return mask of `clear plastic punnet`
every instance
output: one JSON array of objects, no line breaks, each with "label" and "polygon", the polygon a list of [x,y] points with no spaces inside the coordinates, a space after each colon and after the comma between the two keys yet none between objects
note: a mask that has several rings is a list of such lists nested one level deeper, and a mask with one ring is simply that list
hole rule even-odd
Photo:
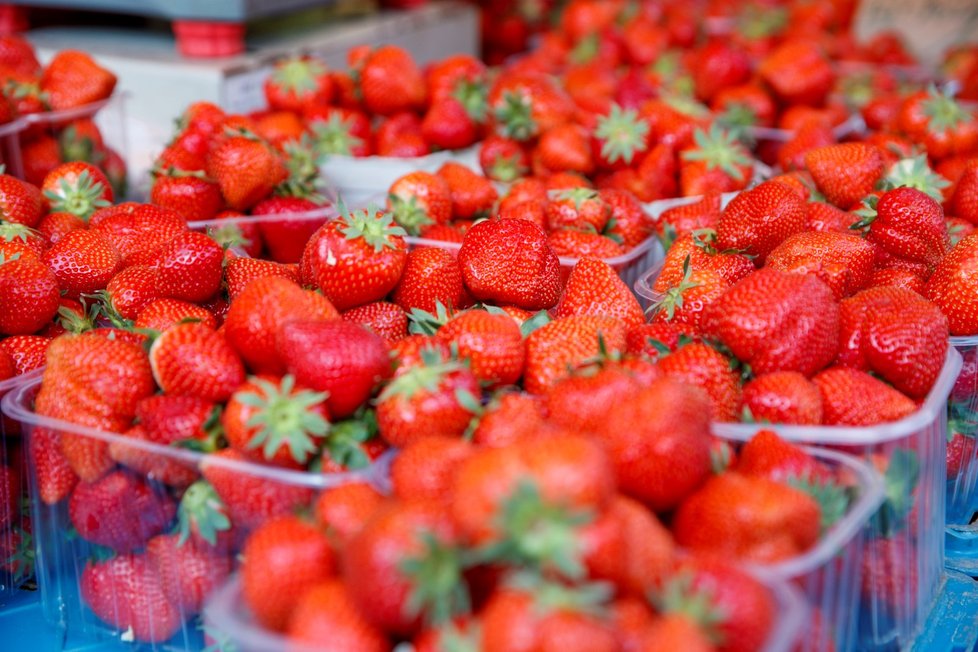
[{"label": "clear plastic punnet", "polygon": [[[306,646],[289,641],[285,636],[265,629],[256,623],[244,603],[240,578],[234,575],[225,585],[214,593],[204,609],[204,627],[216,643],[231,646],[238,652],[331,652],[328,648]],[[776,578],[764,572],[757,572],[756,577],[768,587],[777,605],[777,621],[766,642],[757,652],[791,652],[798,649],[796,646],[804,632],[804,626],[809,614],[805,602],[797,588],[787,581]],[[415,648],[408,646],[404,650],[409,651]]]},{"label": "clear plastic punnet", "polygon": [[948,427],[947,522],[949,526],[968,526],[978,510],[978,496],[975,489],[978,484],[978,447],[975,442],[978,435],[978,336],[951,337],[951,344],[962,356],[962,369],[952,389],[948,403]]},{"label": "clear plastic punnet", "polygon": [[[172,446],[90,428],[34,414],[33,402],[42,381],[37,377],[12,389],[2,401],[3,413],[20,424],[30,469],[31,508],[37,556],[36,570],[44,619],[62,633],[67,649],[113,641],[138,644],[138,649],[167,650],[202,650],[205,646],[199,615],[204,601],[236,567],[240,547],[248,531],[270,518],[307,507],[322,490],[349,482],[367,482],[385,492],[389,458],[383,456],[362,470],[339,472],[303,472]],[[74,446],[106,446],[117,465],[96,481],[79,482],[56,501],[42,491],[42,475],[52,470],[44,465],[43,451],[70,438]],[[181,522],[186,518],[191,524],[187,538],[181,543]],[[206,522],[217,527],[208,534]],[[216,518],[197,518],[202,512]]]}]

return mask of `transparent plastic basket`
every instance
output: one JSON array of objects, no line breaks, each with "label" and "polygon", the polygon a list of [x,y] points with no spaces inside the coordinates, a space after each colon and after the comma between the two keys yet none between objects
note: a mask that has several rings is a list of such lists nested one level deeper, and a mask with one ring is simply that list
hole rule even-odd
[{"label": "transparent plastic basket", "polygon": [[978,435],[978,336],[951,337],[951,344],[961,354],[963,361],[962,371],[952,391],[948,404],[949,436],[956,432],[963,436],[960,467],[956,475],[948,471],[947,484],[947,524],[958,526],[966,526],[971,523],[978,508],[978,495],[975,490],[978,485],[978,447],[975,442]]},{"label": "transparent plastic basket", "polygon": [[[330,652],[329,648],[291,643],[285,636],[265,629],[255,622],[243,601],[240,577],[234,575],[222,588],[214,592],[204,611],[204,628],[220,644],[232,646],[238,652]],[[808,613],[806,604],[797,588],[787,581],[773,577],[762,571],[757,571],[754,576],[768,587],[777,605],[777,620],[764,646],[757,652],[789,652],[796,650]],[[395,648],[406,652],[415,650],[414,646],[406,645]]]},{"label": "transparent plastic basket", "polygon": [[[772,430],[789,441],[838,449],[863,456],[878,466],[894,464],[894,473],[907,482],[908,495],[891,496],[887,487],[887,503],[867,524],[862,549],[862,570],[858,649],[877,650],[903,649],[910,645],[923,626],[942,586],[944,561],[944,521],[946,490],[946,468],[947,400],[961,367],[961,355],[951,347],[939,376],[918,410],[900,421],[867,427],[765,425],[730,423],[713,423],[713,432],[722,438],[746,441],[762,428]],[[886,508],[891,499],[911,499],[900,512]]]},{"label": "transparent plastic basket", "polygon": [[[180,605],[172,604],[181,625],[166,641],[148,640],[131,630],[123,630],[99,619],[82,598],[82,575],[87,565],[92,564],[105,549],[83,539],[74,527],[69,512],[70,496],[54,504],[45,503],[39,496],[37,469],[28,455],[31,485],[31,510],[34,528],[42,612],[47,623],[59,629],[64,639],[78,645],[89,645],[113,641],[141,643],[140,649],[169,650],[202,650],[202,635],[196,613]],[[351,482],[366,482],[386,492],[389,456],[383,456],[365,469],[340,473],[318,473],[297,471],[250,462],[243,462],[181,448],[164,446],[37,415],[32,410],[33,401],[40,386],[40,378],[36,378],[11,390],[1,403],[4,413],[20,423],[26,446],[30,446],[33,438],[54,438],[55,446],[62,436],[80,437],[91,445],[100,442],[153,456],[156,465],[164,464],[186,470],[189,482],[199,479],[202,473],[217,469],[233,473],[236,483],[265,482],[261,490],[268,496],[271,489],[289,494],[286,510],[310,504],[320,490]],[[174,523],[158,515],[173,513],[155,507],[132,514],[132,530],[146,535],[131,553],[124,551],[118,555],[134,554],[142,559],[145,541],[158,532],[173,532]],[[123,472],[148,488],[139,500],[145,500],[147,495],[169,505],[176,505],[183,489],[167,486],[156,480],[155,470],[144,475],[133,468]],[[218,563],[234,565],[244,529],[231,512],[231,521],[238,534],[229,543]],[[172,630],[173,616],[149,609],[140,616],[156,632]],[[110,609],[117,614],[126,614],[125,594],[110,594]],[[265,510],[269,517],[283,510]]]}]

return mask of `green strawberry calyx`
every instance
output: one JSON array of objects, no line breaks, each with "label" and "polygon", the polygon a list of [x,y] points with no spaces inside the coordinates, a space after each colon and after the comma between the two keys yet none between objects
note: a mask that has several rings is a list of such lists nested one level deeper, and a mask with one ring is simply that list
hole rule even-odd
[{"label": "green strawberry calyx", "polygon": [[416,195],[404,196],[391,192],[388,196],[390,209],[395,222],[405,229],[408,235],[419,236],[422,227],[434,223],[433,219],[429,216],[427,207],[420,203]]},{"label": "green strawberry calyx", "polygon": [[314,145],[317,151],[324,155],[343,155],[350,156],[356,148],[362,147],[364,143],[362,139],[352,133],[352,126],[350,120],[345,119],[339,112],[332,112],[326,120],[315,120],[310,126],[312,133]]},{"label": "green strawberry calyx", "polygon": [[793,476],[786,479],[786,484],[810,496],[819,505],[821,516],[821,530],[825,532],[844,517],[847,512],[851,498],[849,491],[844,487],[828,480],[806,477]]},{"label": "green strawberry calyx", "polygon": [[58,180],[57,190],[48,190],[44,192],[45,198],[50,202],[51,212],[65,212],[70,213],[86,221],[97,209],[109,206],[110,202],[102,198],[105,188],[101,181],[94,179],[88,170],[83,170],[76,179],[62,178]]},{"label": "green strawberry calyx", "polygon": [[488,89],[483,81],[462,78],[457,82],[452,94],[455,99],[460,102],[469,118],[477,124],[485,123],[488,111]]},{"label": "green strawberry calyx", "polygon": [[705,589],[693,589],[693,577],[687,572],[680,572],[670,579],[658,595],[650,596],[650,600],[662,614],[682,614],[698,625],[714,644],[722,644],[723,638],[719,628],[727,621],[727,616],[718,606],[711,592]]},{"label": "green strawberry calyx", "polygon": [[907,520],[915,501],[914,493],[920,477],[920,462],[916,453],[910,449],[897,448],[890,452],[884,475],[884,503],[871,520],[873,532],[886,539],[907,526]]},{"label": "green strawberry calyx", "polygon": [[962,124],[974,120],[973,116],[955,100],[950,89],[939,90],[936,86],[932,86],[927,90],[928,96],[923,102],[921,107],[928,120],[928,131],[936,134],[954,130]]},{"label": "green strawberry calyx", "polygon": [[687,254],[683,264],[683,276],[679,284],[668,289],[664,294],[659,301],[650,306],[647,311],[656,314],[663,312],[665,313],[667,321],[671,321],[675,315],[675,311],[683,307],[685,292],[700,285],[701,284],[692,280],[692,271],[690,259],[691,257]]},{"label": "green strawberry calyx", "polygon": [[640,118],[636,110],[632,109],[623,109],[619,104],[613,104],[608,114],[599,118],[594,134],[601,142],[601,154],[609,163],[614,163],[620,160],[627,164],[631,164],[637,152],[645,150],[650,127],[648,122]]},{"label": "green strawberry calyx", "polygon": [[490,165],[487,171],[487,176],[492,179],[504,183],[509,183],[514,181],[523,175],[525,171],[520,154],[514,154],[510,156],[497,155]]},{"label": "green strawberry calyx", "polygon": [[301,139],[287,142],[284,146],[284,160],[288,177],[276,187],[274,192],[278,196],[304,198],[321,205],[325,200],[321,192],[325,188],[325,183],[319,173],[320,167],[326,159],[325,155],[319,151],[307,135],[303,135]]},{"label": "green strawberry calyx", "polygon": [[351,419],[332,424],[325,445],[324,454],[345,469],[354,470],[365,468],[370,464],[371,460],[362,446],[377,434],[377,426],[374,412],[369,410],[364,413],[362,418]]},{"label": "green strawberry calyx", "polygon": [[283,446],[288,447],[294,460],[302,465],[317,451],[317,441],[325,436],[330,430],[330,423],[312,409],[326,401],[328,393],[296,388],[294,376],[285,375],[278,385],[260,377],[251,379],[260,391],[239,392],[234,396],[237,401],[256,410],[244,424],[249,428],[254,429],[254,433],[247,445],[248,450],[261,448],[266,459],[272,459]]},{"label": "green strawberry calyx", "polygon": [[403,237],[407,235],[405,229],[395,224],[394,216],[390,212],[382,211],[370,205],[365,210],[349,211],[342,202],[338,202],[338,211],[345,226],[341,226],[339,230],[348,240],[362,239],[378,253],[386,248],[397,249],[403,244],[394,240],[395,237]]},{"label": "green strawberry calyx", "polygon": [[465,369],[465,365],[455,360],[443,361],[440,353],[434,350],[427,350],[422,352],[422,364],[412,366],[402,374],[394,378],[384,389],[377,398],[379,403],[397,397],[409,400],[422,392],[430,394],[437,392],[447,376]]},{"label": "green strawberry calyx", "polygon": [[697,128],[694,132],[693,138],[696,146],[692,149],[686,150],[680,154],[685,161],[700,161],[705,163],[708,169],[720,169],[734,180],[738,182],[744,182],[744,172],[742,168],[751,164],[751,158],[732,133],[713,123],[708,130]]},{"label": "green strawberry calyx", "polygon": [[528,141],[538,133],[538,126],[533,116],[532,103],[529,97],[519,91],[508,91],[503,94],[501,103],[494,108],[494,116],[502,135],[517,141]]},{"label": "green strawberry calyx", "polygon": [[39,238],[41,237],[39,232],[23,224],[0,220],[0,240],[10,243],[16,241],[20,241],[26,243],[33,237]]},{"label": "green strawberry calyx", "polygon": [[564,189],[556,189],[548,191],[548,196],[551,201],[568,201],[572,203],[576,211],[580,211],[586,202],[592,200],[597,200],[599,197],[598,191],[592,188],[582,187],[576,187]]},{"label": "green strawberry calyx", "polygon": [[450,622],[454,617],[471,612],[471,600],[463,574],[468,566],[464,550],[458,546],[441,540],[431,531],[423,531],[417,534],[422,549],[416,555],[405,559],[399,565],[399,571],[410,580],[411,589],[404,608],[409,616],[423,616],[428,625],[440,625]]},{"label": "green strawberry calyx", "polygon": [[716,120],[719,125],[731,133],[738,141],[750,144],[754,141],[750,130],[757,125],[758,120],[757,115],[748,103],[740,102],[734,102],[727,106],[723,113],[717,116]]},{"label": "green strawberry calyx", "polygon": [[902,159],[893,164],[887,172],[882,181],[884,189],[892,189],[900,187],[910,187],[922,191],[938,202],[943,202],[943,195],[942,190],[950,186],[951,182],[930,168],[925,153],[914,157]]},{"label": "green strawberry calyx", "polygon": [[246,248],[252,245],[251,240],[245,237],[243,232],[237,224],[230,223],[209,227],[207,233],[214,240],[226,250],[237,247]]},{"label": "green strawberry calyx", "polygon": [[418,308],[414,308],[408,313],[409,325],[409,332],[413,334],[433,335],[452,318],[455,314],[451,307],[447,307],[439,301],[436,301],[436,308],[434,313]]},{"label": "green strawberry calyx", "polygon": [[276,66],[271,76],[272,81],[284,91],[289,92],[298,97],[314,93],[319,89],[318,79],[327,73],[326,67],[320,62],[314,59],[299,56],[289,58],[279,62]]},{"label": "green strawberry calyx", "polygon": [[876,195],[870,195],[861,202],[861,208],[853,212],[861,219],[849,226],[849,230],[856,230],[861,231],[867,228],[875,221],[878,216],[877,206],[880,198]]},{"label": "green strawberry calyx", "polygon": [[582,582],[569,586],[562,582],[547,578],[532,571],[525,570],[513,573],[504,581],[504,585],[508,588],[528,593],[533,599],[533,609],[537,615],[544,616],[555,611],[580,613],[600,617],[607,617],[607,610],[614,594],[613,585],[609,582]]},{"label": "green strawberry calyx", "polygon": [[211,545],[216,545],[218,532],[228,531],[232,527],[225,505],[213,487],[206,480],[199,480],[186,489],[179,504],[177,529],[178,535],[178,545],[184,545],[195,529],[198,536]]}]

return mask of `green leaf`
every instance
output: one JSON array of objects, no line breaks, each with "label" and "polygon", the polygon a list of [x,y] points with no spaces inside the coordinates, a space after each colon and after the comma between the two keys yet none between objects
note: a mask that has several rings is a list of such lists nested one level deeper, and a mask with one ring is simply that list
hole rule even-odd
[{"label": "green leaf", "polygon": [[525,340],[533,332],[551,322],[550,314],[545,310],[541,310],[528,319],[523,322],[520,327],[521,334]]}]

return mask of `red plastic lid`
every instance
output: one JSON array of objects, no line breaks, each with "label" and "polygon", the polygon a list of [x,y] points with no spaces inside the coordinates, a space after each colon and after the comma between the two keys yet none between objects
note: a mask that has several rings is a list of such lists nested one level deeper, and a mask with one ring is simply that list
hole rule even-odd
[{"label": "red plastic lid", "polygon": [[244,24],[238,23],[195,21],[173,21],[172,26],[176,37],[178,50],[183,56],[198,58],[224,57],[242,53],[245,48],[244,36],[245,32]]}]

